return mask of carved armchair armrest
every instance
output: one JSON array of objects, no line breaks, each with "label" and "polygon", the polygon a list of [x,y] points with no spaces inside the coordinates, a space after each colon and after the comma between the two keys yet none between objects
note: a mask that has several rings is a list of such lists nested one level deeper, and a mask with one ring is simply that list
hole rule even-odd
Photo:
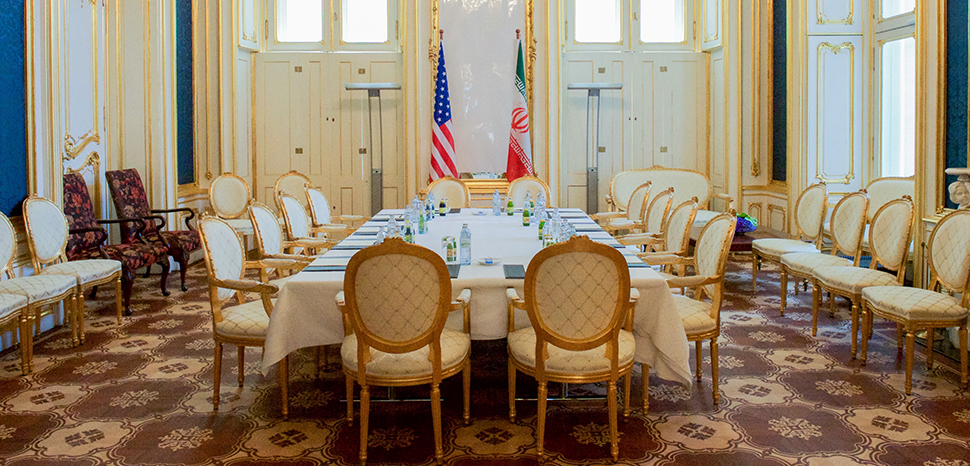
[{"label": "carved armchair armrest", "polygon": [[194,230],[194,227],[191,226],[190,221],[195,217],[196,213],[194,209],[186,207],[180,207],[182,208],[164,209],[154,209],[150,212],[157,214],[172,213],[183,212],[187,212],[188,214],[184,219],[187,230]]},{"label": "carved armchair armrest", "polygon": [[471,290],[466,288],[459,294],[452,303],[452,312],[461,310],[463,313],[463,333],[470,334],[470,306]]},{"label": "carved armchair armrest", "polygon": [[721,277],[719,276],[689,276],[685,277],[673,276],[667,277],[667,283],[669,288],[694,288],[705,285],[717,283]]},{"label": "carved armchair armrest", "polygon": [[727,211],[735,209],[735,201],[733,197],[728,195],[725,193],[718,193],[711,196],[714,198],[724,200],[727,204]]}]

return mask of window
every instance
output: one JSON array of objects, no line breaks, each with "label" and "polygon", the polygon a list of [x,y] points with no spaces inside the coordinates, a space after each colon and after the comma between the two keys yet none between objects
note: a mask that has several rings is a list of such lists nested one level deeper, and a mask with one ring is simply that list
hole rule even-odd
[{"label": "window", "polygon": [[885,42],[880,47],[880,122],[881,176],[912,176],[915,171],[915,123],[916,115],[915,100],[916,96],[915,79],[916,60],[915,39],[912,36]]},{"label": "window", "polygon": [[906,13],[914,12],[916,0],[881,0],[881,18],[891,18]]},{"label": "window", "polygon": [[397,34],[397,0],[274,0],[276,7],[271,9],[274,15],[271,21],[275,40],[267,46],[272,50],[387,50],[396,51],[398,47]]},{"label": "window", "polygon": [[566,49],[571,50],[693,50],[693,34],[688,34],[688,27],[693,25],[693,7],[696,0],[634,0],[630,2],[622,0],[568,0],[566,4]]},{"label": "window", "polygon": [[640,43],[677,43],[684,42],[686,34],[685,27],[684,0],[640,0]]}]

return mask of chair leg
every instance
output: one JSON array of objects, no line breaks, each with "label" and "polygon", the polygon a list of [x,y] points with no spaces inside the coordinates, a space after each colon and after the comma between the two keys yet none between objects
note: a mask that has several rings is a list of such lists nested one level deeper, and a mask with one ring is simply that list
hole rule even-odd
[{"label": "chair leg", "polygon": [[624,418],[629,417],[630,411],[630,390],[632,383],[632,368],[631,371],[625,376],[624,381],[623,393],[624,395],[624,407],[623,414]]},{"label": "chair leg", "polygon": [[914,329],[908,326],[905,330],[906,339],[905,348],[906,353],[905,358],[905,366],[906,374],[904,387],[906,395],[910,395],[912,391],[912,379],[915,338]]},{"label": "chair leg", "polygon": [[366,384],[362,384],[360,394],[360,445],[359,458],[362,466],[366,464],[367,455],[368,437],[369,407],[370,396],[369,393],[369,388]]},{"label": "chair leg", "polygon": [[151,264],[148,264],[145,268],[145,272],[143,276],[143,278],[147,278],[146,279],[150,276],[151,267]]},{"label": "chair leg", "polygon": [[859,331],[859,306],[857,300],[853,298],[851,305],[851,320],[852,318],[851,327],[851,359],[856,359],[857,349],[857,343]]},{"label": "chair leg", "polygon": [[713,401],[715,406],[717,406],[719,402],[718,365],[718,347],[717,338],[716,336],[711,339],[710,347],[711,357],[712,379]]},{"label": "chair leg", "polygon": [[187,253],[179,247],[170,248],[170,253],[172,257],[179,265],[179,271],[181,287],[181,291],[187,291],[187,287],[185,285],[185,278],[188,262]]},{"label": "chair leg", "polygon": [[812,304],[812,336],[816,336],[817,332],[817,325],[819,310],[821,303],[821,291],[819,286],[817,282],[813,283]]},{"label": "chair leg", "polygon": [[966,325],[960,326],[958,331],[960,346],[961,368],[961,382],[965,388],[968,384],[968,333]]},{"label": "chair leg", "polygon": [[643,413],[647,414],[649,406],[649,365],[641,363],[641,375],[643,390]]},{"label": "chair leg", "polygon": [[432,382],[431,387],[431,402],[433,422],[433,429],[435,448],[435,460],[438,465],[442,464],[443,458],[442,432],[441,421],[441,405],[440,388],[438,382]]},{"label": "chair leg", "polygon": [[470,358],[466,363],[463,373],[463,420],[465,425],[470,425],[470,395],[471,373],[471,363]]},{"label": "chair leg", "polygon": [[237,345],[238,372],[237,377],[237,381],[239,388],[243,387],[245,375],[244,370],[244,366],[245,346]]},{"label": "chair leg", "polygon": [[167,297],[171,294],[167,289],[167,281],[170,270],[170,266],[167,256],[157,263],[161,266],[162,270],[160,281],[160,287],[162,295]]},{"label": "chair leg", "polygon": [[130,302],[133,285],[134,271],[126,268],[122,270],[120,279],[121,285],[121,293],[123,301],[123,310],[118,317],[118,324],[121,325],[121,317],[133,315],[130,306]]},{"label": "chair leg", "polygon": [[[780,279],[781,280],[780,287],[780,306],[781,316],[785,316],[784,315],[786,309],[787,301],[787,296],[788,277],[786,271],[782,268]],[[797,285],[796,290],[797,292]]]},{"label": "chair leg", "polygon": [[281,395],[281,406],[282,416],[284,420],[288,420],[288,382],[289,378],[288,363],[289,354],[280,361],[279,371]]},{"label": "chair leg", "polygon": [[[121,277],[125,273],[121,272],[116,280],[115,284],[116,292],[116,299],[117,319],[120,326],[122,315],[127,308]],[[129,293],[132,290],[128,289]],[[128,297],[130,301],[130,294]]]},{"label": "chair leg", "polygon": [[[897,349],[901,350],[903,347],[904,332],[904,328],[901,323],[897,323],[896,331],[897,335]],[[871,333],[871,327],[870,330]]]},{"label": "chair leg", "polygon": [[218,411],[220,396],[221,371],[222,361],[222,353],[223,349],[222,342],[216,341],[215,345],[214,366],[214,374],[213,411]]},{"label": "chair leg", "polygon": [[543,447],[544,443],[545,423],[546,419],[547,399],[547,382],[543,381],[539,381],[538,385],[537,404],[538,402],[537,423],[537,454],[540,462],[544,461],[544,451]]},{"label": "chair leg", "polygon": [[926,328],[926,366],[928,370],[932,369],[933,365],[933,348],[935,337],[935,328]]},{"label": "chair leg", "polygon": [[608,403],[611,452],[614,462],[618,460],[618,439],[617,416],[616,381],[611,379],[608,383],[608,393],[607,397]]},{"label": "chair leg", "polygon": [[21,312],[19,323],[19,342],[22,359],[22,374],[27,375],[30,370],[30,363],[29,359],[30,355],[30,349],[27,344],[32,342],[30,338],[31,332],[29,322],[29,313],[26,309]]},{"label": "chair leg", "polygon": [[752,253],[752,292],[755,293],[757,292],[757,278],[759,266],[759,257],[757,253]]},{"label": "chair leg", "polygon": [[829,314],[830,318],[835,318],[836,312],[836,301],[835,303],[836,296],[830,292],[828,294]]},{"label": "chair leg", "polygon": [[349,375],[345,373],[346,401],[347,399],[347,412],[346,419],[349,425],[352,425],[354,416],[353,413],[353,386],[354,380]]},{"label": "chair leg", "polygon": [[511,358],[508,359],[508,385],[509,407],[509,416],[510,422],[514,423],[516,415],[515,399],[516,381],[516,369],[512,362]]},{"label": "chair leg", "polygon": [[865,366],[867,362],[867,358],[868,342],[871,336],[871,330],[872,326],[873,314],[867,307],[865,301],[862,304],[862,314],[861,321],[862,328],[860,337],[861,343],[861,353],[860,357],[862,366]]},{"label": "chair leg", "polygon": [[700,382],[702,378],[702,340],[695,341],[695,360],[696,370],[695,372],[697,381]]}]

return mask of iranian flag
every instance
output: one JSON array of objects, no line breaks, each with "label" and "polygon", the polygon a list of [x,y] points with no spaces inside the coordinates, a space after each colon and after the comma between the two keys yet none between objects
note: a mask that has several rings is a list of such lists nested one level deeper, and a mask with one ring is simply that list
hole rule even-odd
[{"label": "iranian flag", "polygon": [[506,175],[509,181],[524,176],[533,174],[531,147],[529,127],[529,117],[526,94],[523,50],[521,40],[519,40],[517,57],[512,116]]}]

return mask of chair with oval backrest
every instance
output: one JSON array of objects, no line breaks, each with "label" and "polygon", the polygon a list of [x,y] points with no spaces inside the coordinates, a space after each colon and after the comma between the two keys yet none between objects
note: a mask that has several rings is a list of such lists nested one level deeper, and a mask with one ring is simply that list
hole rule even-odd
[{"label": "chair with oval backrest", "polygon": [[[919,330],[927,330],[927,370],[932,368],[933,333],[935,328],[958,327],[960,354],[961,383],[966,387],[968,382],[968,343],[967,326],[970,313],[967,308],[970,301],[970,210],[957,210],[944,216],[932,231],[926,251],[929,268],[929,285],[927,289],[921,289],[898,286],[871,286],[861,290],[864,321],[862,335],[862,363],[867,359],[868,340],[872,330],[873,315],[891,320],[902,326],[905,334],[905,393],[911,395],[915,334]],[[960,299],[940,291],[947,291],[960,294]]]},{"label": "chair with oval backrest", "polygon": [[[634,238],[625,237],[617,240],[623,245],[636,245],[644,247],[647,251],[637,254],[641,259],[649,263],[650,258],[656,256],[667,256],[672,255],[686,257],[690,246],[690,231],[698,208],[697,199],[692,199],[682,203],[676,207],[667,219],[662,235],[657,236],[647,235],[638,235]],[[685,273],[682,268],[674,267],[681,274]]]},{"label": "chair with oval backrest", "polygon": [[600,222],[603,229],[613,234],[620,230],[630,230],[632,234],[634,229],[643,229],[643,221],[644,215],[649,205],[652,182],[646,182],[634,189],[627,204],[627,210],[620,212],[602,212],[591,215],[590,217]]},{"label": "chair with oval backrest", "polygon": [[[336,297],[344,317],[346,337],[340,347],[347,392],[347,421],[353,422],[353,387],[355,380],[360,386],[360,460],[363,465],[367,458],[370,386],[408,386],[430,384],[436,462],[441,463],[443,458],[440,384],[443,379],[463,373],[463,418],[466,425],[470,420],[470,362],[469,309],[470,291],[465,289],[453,303],[450,276],[444,260],[435,252],[421,246],[409,244],[398,238],[389,238],[381,244],[365,248],[351,257],[346,269],[343,292]],[[451,311],[462,311],[463,330],[454,330],[444,327]]]},{"label": "chair with oval backrest", "polygon": [[[274,303],[270,297],[278,292],[278,287],[272,284],[245,278],[246,258],[242,238],[228,223],[217,217],[203,215],[199,223],[208,278],[209,296],[212,315],[213,338],[215,342],[213,375],[214,381],[212,402],[214,411],[218,411],[220,400],[220,390],[223,344],[237,345],[238,366],[237,383],[242,388],[245,375],[244,359],[246,346],[263,348]],[[288,358],[283,358],[279,368],[283,418],[288,417]],[[232,298],[237,298],[244,292],[259,293],[260,299],[229,307],[225,307]]]},{"label": "chair with oval backrest", "polygon": [[[85,182],[81,174],[64,174],[64,213],[69,223],[69,237],[66,250],[67,260],[72,261],[103,258],[116,260],[121,263],[122,271],[121,280],[124,311],[124,315],[131,315],[130,301],[135,271],[157,263],[162,269],[160,284],[162,296],[169,296],[166,286],[169,270],[168,247],[160,242],[150,243],[143,240],[130,243],[106,244],[108,236],[102,225],[129,223],[144,225],[145,220],[140,218],[133,219],[99,220],[95,219],[94,208]],[[122,323],[119,314],[118,323]]]},{"label": "chair with oval backrest", "polygon": [[[331,216],[331,207],[322,189],[308,185],[305,186],[305,192],[308,203],[308,208],[313,229],[317,231],[325,233],[327,239],[336,242],[350,235],[357,228],[352,228],[346,224],[333,223],[333,216]],[[366,221],[363,216],[355,215],[348,216],[338,216],[339,219],[351,222],[359,222]]]},{"label": "chair with oval backrest", "polygon": [[512,198],[515,206],[521,206],[529,193],[533,193],[533,199],[537,201],[539,192],[543,192],[547,202],[547,207],[551,207],[551,201],[549,187],[545,182],[536,176],[529,175],[517,178],[509,183],[507,191],[507,196]]},{"label": "chair with oval backrest", "polygon": [[782,254],[794,252],[812,252],[821,250],[822,224],[825,218],[828,197],[826,185],[822,182],[808,187],[800,194],[795,205],[794,225],[798,229],[794,239],[772,238],[765,238],[757,239],[752,242],[752,291],[756,291],[758,271],[763,260],[780,264]]},{"label": "chair with oval backrest", "polygon": [[[548,382],[575,383],[607,382],[610,452],[615,462],[618,457],[617,396],[617,381],[624,376],[624,417],[629,413],[630,378],[634,364],[635,342],[632,332],[633,312],[635,301],[631,301],[630,276],[626,261],[621,253],[613,247],[594,242],[585,236],[576,236],[565,242],[544,248],[533,257],[526,270],[524,298],[520,300],[513,287],[506,290],[509,302],[508,369],[510,420],[515,421],[515,373],[519,371],[536,379],[538,383],[537,449],[540,462],[544,457],[544,441]],[[516,329],[514,309],[527,310],[531,326]]]},{"label": "chair with oval backrest", "polygon": [[[695,275],[683,277],[664,275],[670,288],[694,288],[693,298],[689,298],[683,294],[674,294],[674,301],[683,322],[688,341],[695,342],[696,379],[700,382],[702,375],[702,344],[704,340],[710,340],[713,400],[715,405],[719,403],[718,374],[718,340],[720,329],[720,310],[723,302],[724,286],[724,274],[737,219],[734,211],[718,215],[705,224],[697,240],[693,257],[687,258],[674,256],[654,257],[650,264],[667,264],[693,267]],[[647,411],[648,373],[645,369],[642,374],[644,390],[644,411]]]},{"label": "chair with oval backrest", "polygon": [[282,192],[278,192],[277,197],[284,223],[285,232],[293,248],[299,247],[305,255],[321,254],[337,243],[327,238],[314,237],[313,234],[320,232],[312,227],[306,211],[297,198]]},{"label": "chair with oval backrest", "polygon": [[307,201],[305,193],[305,186],[312,184],[309,177],[295,170],[291,170],[277,179],[275,183],[273,192],[274,200],[277,204],[277,208],[281,209],[279,202],[278,193],[285,193],[297,199],[299,203],[305,207],[307,206]]},{"label": "chair with oval backrest", "polygon": [[73,277],[76,281],[75,309],[72,333],[80,343],[84,343],[84,293],[100,285],[114,283],[116,292],[115,303],[119,323],[124,310],[121,280],[122,266],[120,261],[109,259],[91,259],[72,261],[67,261],[66,248],[69,234],[67,218],[59,207],[49,200],[32,194],[24,201],[23,210],[30,252],[35,273],[43,275],[64,275]]},{"label": "chair with oval backrest", "polygon": [[[304,255],[285,253],[286,248],[299,247],[299,243],[291,242],[284,240],[283,233],[276,216],[269,207],[257,202],[249,204],[249,216],[252,222],[257,249],[259,253],[260,261],[269,264],[268,260],[281,259],[309,263],[311,259]],[[261,268],[261,280],[268,281],[267,268],[273,268],[271,264]],[[277,275],[284,279],[282,272],[287,270],[276,268]]]},{"label": "chair with oval backrest", "polygon": [[658,193],[650,199],[648,206],[643,212],[641,223],[643,232],[620,236],[616,238],[619,242],[626,244],[625,242],[634,242],[639,239],[641,240],[652,237],[656,238],[662,236],[668,216],[670,214],[674,191],[674,187],[670,187],[665,190]]},{"label": "chair with oval backrest", "polygon": [[[826,266],[859,266],[869,199],[865,189],[845,195],[834,207],[831,214],[832,236],[832,247],[829,254],[822,254],[820,250],[788,253],[781,255],[781,268],[780,311],[783,316],[787,305],[787,285],[789,276],[796,278],[796,291],[798,287],[797,280],[812,280],[814,268]],[[813,287],[813,336],[817,333],[818,303],[822,295],[814,292]],[[839,256],[839,254],[853,258],[851,260]]]},{"label": "chair with oval backrest", "polygon": [[[901,198],[886,202],[876,211],[869,228],[869,246],[872,257],[868,268],[837,266],[826,266],[816,267],[813,271],[813,296],[820,296],[821,290],[848,298],[851,302],[852,329],[851,358],[856,359],[859,323],[859,313],[862,301],[862,289],[871,286],[902,286],[905,275],[905,268],[914,218],[914,204],[907,194]],[[819,301],[813,298],[813,316],[817,316]],[[830,298],[830,304],[835,303]]]},{"label": "chair with oval backrest", "polygon": [[212,180],[209,189],[209,201],[213,212],[220,218],[224,220],[237,231],[245,236],[253,234],[252,224],[250,220],[244,217],[247,213],[247,209],[252,197],[248,184],[243,178],[231,173],[225,173]]},{"label": "chair with oval backrest", "polygon": [[[201,240],[198,232],[194,230],[190,222],[195,216],[195,212],[189,208],[151,209],[145,189],[139,174],[135,169],[106,171],[105,176],[108,182],[113,202],[119,217],[126,218],[140,217],[151,220],[140,230],[133,229],[130,224],[121,224],[122,243],[130,243],[144,240],[150,243],[160,242],[168,246],[170,256],[179,264],[180,284],[181,291],[187,291],[185,284],[185,276],[189,263],[190,254],[201,247]],[[186,226],[186,230],[165,230],[165,221],[161,214],[185,213],[184,221]]]},{"label": "chair with oval backrest", "polygon": [[470,207],[471,198],[469,188],[460,180],[450,176],[446,176],[433,181],[427,188],[427,193],[433,193],[436,201],[439,202],[445,198],[449,199],[448,208],[465,208]]},{"label": "chair with oval backrest", "polygon": [[[0,212],[0,279],[6,274],[7,280],[0,280],[0,294],[20,296],[27,299],[26,309],[21,311],[20,343],[22,352],[22,371],[25,375],[33,371],[33,333],[39,326],[39,320],[44,306],[63,302],[65,310],[65,318],[74,321],[75,298],[77,281],[73,276],[64,275],[42,274],[24,277],[15,277],[13,270],[13,263],[16,250],[16,239],[14,227],[7,216]],[[15,298],[3,298],[9,307],[17,306],[20,300]]]}]

